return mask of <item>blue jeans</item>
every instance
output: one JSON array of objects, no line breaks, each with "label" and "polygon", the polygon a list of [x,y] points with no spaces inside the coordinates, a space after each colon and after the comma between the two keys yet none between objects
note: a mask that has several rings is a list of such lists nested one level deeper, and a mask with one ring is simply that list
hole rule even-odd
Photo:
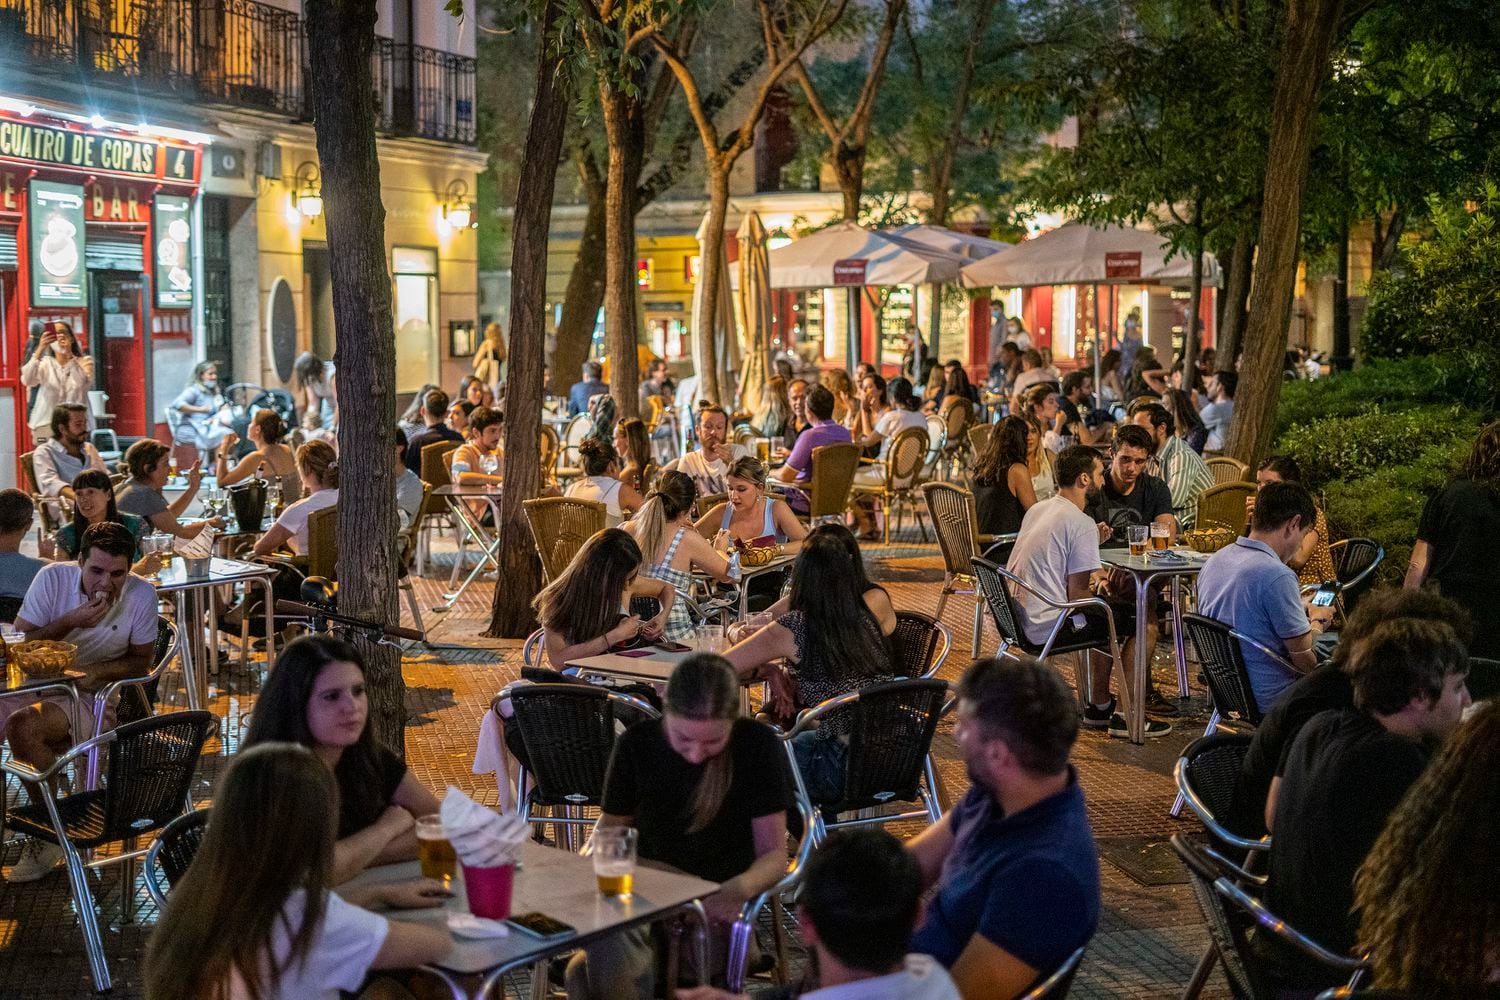
[{"label": "blue jeans", "polygon": [[798,769],[810,798],[815,805],[831,804],[840,801],[844,795],[846,763],[848,751],[847,744],[835,737],[821,737],[815,730],[799,734],[793,740],[793,750]]}]

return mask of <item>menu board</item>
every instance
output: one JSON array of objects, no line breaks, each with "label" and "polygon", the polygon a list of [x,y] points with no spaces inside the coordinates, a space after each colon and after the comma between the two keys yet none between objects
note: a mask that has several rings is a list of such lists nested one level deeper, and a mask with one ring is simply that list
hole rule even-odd
[{"label": "menu board", "polygon": [[158,194],[153,201],[153,235],[154,239],[156,306],[160,308],[191,308],[193,298],[191,201],[189,197]]},{"label": "menu board", "polygon": [[85,272],[84,190],[82,186],[32,180],[30,184],[29,237],[33,305],[52,307],[86,307]]}]

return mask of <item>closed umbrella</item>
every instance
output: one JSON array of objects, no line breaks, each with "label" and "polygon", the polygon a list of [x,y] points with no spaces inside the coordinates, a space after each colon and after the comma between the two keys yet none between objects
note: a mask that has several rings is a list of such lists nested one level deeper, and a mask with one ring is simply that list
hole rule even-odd
[{"label": "closed umbrella", "polygon": [[758,213],[751,211],[743,219],[736,233],[739,246],[738,265],[738,316],[745,354],[741,387],[742,397],[747,408],[755,406],[762,386],[768,378],[771,337],[771,295],[767,235]]},{"label": "closed umbrella", "polygon": [[[733,389],[730,372],[739,369],[739,352],[733,325],[734,309],[727,276],[721,276],[714,326],[714,358],[701,357],[701,346],[696,336],[692,339],[694,368],[700,378],[709,365],[713,365],[717,373],[721,393],[727,398],[713,401],[730,410],[734,410]],[[693,320],[695,325],[705,306],[702,297],[705,284],[700,273],[700,279],[695,283],[693,299]],[[700,250],[700,260],[708,259],[704,247],[707,221],[706,217],[696,233]]]}]

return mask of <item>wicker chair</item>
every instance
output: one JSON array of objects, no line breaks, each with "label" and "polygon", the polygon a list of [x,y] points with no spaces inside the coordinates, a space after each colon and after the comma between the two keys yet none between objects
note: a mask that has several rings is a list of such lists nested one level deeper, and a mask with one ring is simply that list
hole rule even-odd
[{"label": "wicker chair", "polygon": [[927,537],[920,509],[915,503],[913,493],[919,479],[928,444],[927,432],[924,428],[914,427],[899,431],[892,440],[883,463],[883,481],[877,484],[867,485],[852,481],[850,489],[852,494],[874,496],[880,500],[884,513],[884,542],[889,545],[891,537],[891,514],[902,501],[911,506],[925,544]]},{"label": "wicker chair", "polygon": [[[397,533],[398,555],[397,571],[398,575],[397,586],[404,595],[416,629],[425,633],[425,629],[418,604],[412,577],[414,560],[418,549],[418,528],[419,520],[415,520]],[[433,488],[424,482],[422,498],[419,511],[427,506]]]},{"label": "wicker chair", "polygon": [[[1261,957],[1261,949],[1250,946],[1249,937],[1252,927],[1260,935],[1271,935],[1280,944],[1326,970],[1329,979],[1348,977],[1350,989],[1357,986],[1367,968],[1367,963],[1329,951],[1266,909],[1244,886],[1257,886],[1262,882],[1212,850],[1191,844],[1182,834],[1173,834],[1170,842],[1188,870],[1191,887],[1208,924],[1213,944],[1221,959],[1232,994],[1237,1000],[1267,1000],[1284,995],[1287,990],[1310,990],[1324,983],[1285,983],[1276,974],[1285,970]],[[1195,991],[1183,997],[1197,996]]]},{"label": "wicker chair", "polygon": [[1374,581],[1374,573],[1385,557],[1384,548],[1371,538],[1357,537],[1331,543],[1329,549],[1341,587],[1336,599],[1341,616],[1346,620],[1360,597],[1370,588]]},{"label": "wicker chair", "polygon": [[539,468],[541,485],[546,486],[554,484],[556,480],[558,460],[561,453],[561,441],[556,429],[543,422],[540,426],[540,449]]},{"label": "wicker chair", "polygon": [[[830,829],[897,822],[921,817],[934,824],[942,819],[936,776],[931,757],[931,743],[948,695],[948,683],[937,679],[917,678],[872,685],[832,698],[800,714],[796,723],[782,738],[800,798],[809,794],[796,762],[793,740],[836,712],[845,714],[850,725],[843,794],[837,801],[811,801],[815,808],[815,840],[821,844]],[[879,808],[892,803],[919,804],[919,809],[839,820],[840,814]]]},{"label": "wicker chair", "polygon": [[1206,459],[1205,463],[1212,474],[1215,485],[1252,482],[1253,478],[1247,464],[1226,456],[1219,456]]},{"label": "wicker chair", "polygon": [[581,477],[584,473],[581,467],[580,446],[593,430],[592,422],[587,413],[580,413],[572,418],[565,427],[563,432],[561,453],[555,475],[556,480],[564,486],[570,480]]},{"label": "wicker chair", "polygon": [[545,581],[549,582],[559,576],[588,539],[605,528],[606,510],[604,503],[564,497],[543,497],[524,501],[523,505],[537,552],[540,557]]},{"label": "wicker chair", "polygon": [[[418,544],[417,563],[419,576],[424,573],[429,561],[431,529],[438,524],[450,524],[450,514],[443,498],[427,495],[417,515]],[[438,441],[423,447],[421,452],[420,479],[434,489],[451,483],[451,453],[459,447],[458,441]]]},{"label": "wicker chair", "polygon": [[929,439],[929,445],[922,473],[922,480],[927,481],[938,479],[943,451],[947,444],[947,423],[935,414],[927,414],[925,418]]},{"label": "wicker chair", "polygon": [[1254,495],[1256,487],[1252,484],[1241,481],[1224,483],[1210,487],[1199,494],[1196,524],[1202,526],[1210,522],[1217,522],[1237,531],[1246,521],[1246,499]]},{"label": "wicker chair", "polygon": [[145,858],[146,886],[148,893],[161,909],[167,905],[168,892],[178,884],[193,860],[201,844],[210,810],[200,809],[182,815],[168,823],[157,835]]},{"label": "wicker chair", "polygon": [[902,676],[914,678],[929,678],[935,676],[945,662],[951,649],[951,637],[946,627],[938,620],[919,611],[902,610],[896,612],[896,627],[891,636],[893,663]]},{"label": "wicker chair", "polygon": [[[519,684],[509,685],[496,699],[509,698],[514,714],[506,724],[517,728],[527,753],[517,786],[521,818],[529,823],[554,823],[567,831],[570,845],[577,839],[570,835],[580,826],[591,826],[594,820],[583,816],[583,808],[600,806],[607,772],[616,737],[616,717],[623,709],[630,721],[659,718],[659,713],[643,700],[587,684],[569,683]],[[547,808],[554,815],[533,818],[533,811],[539,807]]]},{"label": "wicker chair", "polygon": [[977,462],[978,456],[982,455],[990,440],[994,429],[994,424],[980,422],[970,427],[968,431],[968,437],[970,448]]},{"label": "wicker chair", "polygon": [[49,539],[61,527],[66,513],[67,502],[59,497],[46,497],[40,494],[37,484],[33,451],[24,453],[20,457],[21,466],[26,480],[24,485],[29,493],[38,512],[39,526],[39,539]]},{"label": "wicker chair", "polygon": [[851,443],[836,443],[813,448],[811,466],[809,523],[814,524],[824,518],[842,518],[847,507],[854,476],[860,457],[860,447]]},{"label": "wicker chair", "polygon": [[946,443],[944,447],[944,457],[948,464],[950,478],[957,470],[968,466],[974,454],[969,451],[968,431],[977,421],[974,404],[969,399],[957,398],[950,402],[945,399],[941,414],[946,426]]},{"label": "wicker chair", "polygon": [[[0,764],[6,774],[33,783],[34,803],[11,811],[11,828],[62,848],[96,992],[109,991],[112,985],[88,872],[119,862],[128,866],[121,884],[133,887],[132,867],[146,852],[135,847],[138,839],[161,829],[185,810],[202,748],[217,723],[207,711],[184,711],[133,722],[78,744],[43,772],[13,758]],[[51,779],[100,749],[107,752],[103,787],[54,797]],[[105,855],[95,849],[116,844],[124,846],[120,852]],[[133,908],[133,893],[127,890],[125,907],[128,915]]]},{"label": "wicker chair", "polygon": [[177,626],[169,619],[158,615],[158,630],[153,652],[153,666],[149,673],[140,677],[122,679],[102,687],[95,695],[95,731],[90,735],[99,735],[103,722],[103,707],[117,692],[121,695],[116,714],[116,724],[121,725],[151,716],[159,679],[179,651],[179,632]]},{"label": "wicker chair", "polygon": [[948,483],[928,482],[920,487],[930,514],[944,562],[945,576],[934,615],[940,620],[950,594],[972,595],[975,600],[971,641],[971,656],[978,657],[981,643],[981,608],[980,597],[970,561],[979,555],[979,541],[974,498],[970,492]]}]

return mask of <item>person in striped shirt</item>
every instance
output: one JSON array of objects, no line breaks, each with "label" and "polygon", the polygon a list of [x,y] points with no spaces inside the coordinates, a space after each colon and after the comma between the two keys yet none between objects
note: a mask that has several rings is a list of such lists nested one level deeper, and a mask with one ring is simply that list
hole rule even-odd
[{"label": "person in striped shirt", "polygon": [[1130,406],[1130,421],[1146,429],[1151,435],[1155,444],[1155,452],[1145,471],[1167,482],[1175,517],[1183,530],[1193,527],[1196,520],[1198,496],[1214,484],[1213,476],[1202,457],[1192,450],[1184,440],[1176,435],[1174,418],[1166,408],[1155,402],[1144,402]]}]

